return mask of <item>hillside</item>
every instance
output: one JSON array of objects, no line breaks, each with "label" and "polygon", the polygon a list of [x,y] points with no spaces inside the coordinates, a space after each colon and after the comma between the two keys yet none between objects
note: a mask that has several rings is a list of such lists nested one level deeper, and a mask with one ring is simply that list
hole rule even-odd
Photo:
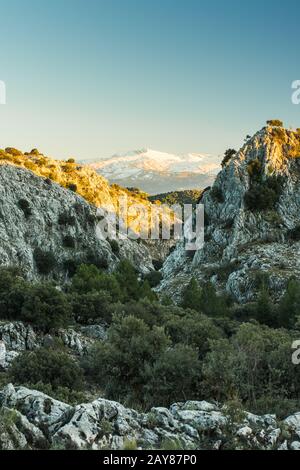
[{"label": "hillside", "polygon": [[[87,166],[78,164],[72,159],[66,162],[46,157],[34,149],[29,153],[25,153],[13,148],[9,148],[5,150],[0,150],[0,167],[10,165],[24,169],[42,178],[46,185],[42,184],[42,188],[47,188],[47,182],[50,180],[69,191],[62,193],[67,194],[72,199],[72,193],[83,198],[91,205],[99,208],[107,214],[115,214],[119,209],[120,198],[126,198],[127,205],[129,209],[124,220],[126,226],[138,235],[144,231],[147,232],[153,225],[153,221],[156,217],[151,218],[151,211],[172,226],[174,219],[172,212],[166,208],[162,209],[149,201],[142,194],[130,191],[117,185],[110,185],[106,179]],[[156,249],[153,253],[153,258],[163,259],[172,245],[171,241],[161,241],[161,250]],[[152,251],[153,244],[150,242],[147,249],[145,247],[140,249]],[[140,207],[146,215],[138,219]],[[130,258],[130,249],[128,252]]]},{"label": "hillside", "polygon": [[143,149],[116,155],[109,158],[90,163],[91,167],[106,177],[110,182],[128,187],[135,186],[152,195],[166,191],[189,190],[195,188],[203,188],[212,184],[220,167],[220,158],[209,155],[195,153],[191,153],[184,155],[176,155],[149,149]]},{"label": "hillside", "polygon": [[163,269],[164,279],[159,289],[178,298],[181,290],[193,276],[201,283],[211,281],[219,291],[227,291],[238,303],[246,303],[256,299],[261,282],[260,278],[265,275],[270,294],[276,301],[280,298],[291,278],[300,279],[299,251],[300,203],[300,149],[300,136],[298,132],[279,127],[269,126],[257,132],[229,161],[223,163],[223,167],[210,191],[205,192],[202,200],[205,210],[205,246],[193,255],[186,253],[183,243],[179,243],[176,249],[165,262]]},{"label": "hillside", "polygon": [[128,239],[119,241],[119,252],[113,251],[109,241],[99,239],[96,229],[99,220],[96,208],[74,192],[64,188],[50,180],[39,177],[25,168],[17,167],[3,162],[0,166],[0,264],[8,266],[18,266],[32,279],[42,276],[50,276],[62,281],[80,262],[91,262],[110,270],[114,269],[120,258],[129,258],[139,269],[152,270],[152,262],[150,254],[146,247]]}]

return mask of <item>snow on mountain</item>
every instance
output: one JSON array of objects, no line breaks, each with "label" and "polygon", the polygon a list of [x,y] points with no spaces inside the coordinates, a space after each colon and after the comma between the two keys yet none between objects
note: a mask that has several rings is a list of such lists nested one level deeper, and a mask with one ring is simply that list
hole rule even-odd
[{"label": "snow on mountain", "polygon": [[183,155],[178,155],[147,149],[143,149],[114,155],[110,158],[102,159],[96,162],[89,163],[90,166],[105,177],[112,183],[116,183],[128,187],[136,186],[152,195],[162,191],[166,192],[170,191],[187,189],[202,188],[211,184],[220,169],[220,158],[209,155],[192,153]]}]

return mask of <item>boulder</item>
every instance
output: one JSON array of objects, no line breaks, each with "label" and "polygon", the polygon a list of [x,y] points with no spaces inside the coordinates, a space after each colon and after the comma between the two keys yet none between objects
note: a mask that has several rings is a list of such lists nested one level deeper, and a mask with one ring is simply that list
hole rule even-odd
[{"label": "boulder", "polygon": [[299,413],[289,417],[283,423],[284,428],[292,431],[289,438],[280,442],[282,433],[281,424],[274,415],[259,416],[245,412],[243,422],[235,423],[226,415],[225,408],[213,403],[192,401],[174,404],[169,408],[155,407],[145,414],[123,406],[117,402],[100,398],[91,402],[72,406],[54,399],[40,392],[23,387],[15,387],[10,383],[0,393],[0,413],[10,413],[15,418],[9,421],[9,429],[0,431],[0,447],[9,449],[20,448],[89,449],[124,449],[128,442],[136,442],[138,448],[145,449],[173,448],[190,449],[220,449],[224,448],[243,449],[259,449],[270,450],[276,448],[280,450],[300,450],[300,444],[295,438],[295,433],[298,429]]}]

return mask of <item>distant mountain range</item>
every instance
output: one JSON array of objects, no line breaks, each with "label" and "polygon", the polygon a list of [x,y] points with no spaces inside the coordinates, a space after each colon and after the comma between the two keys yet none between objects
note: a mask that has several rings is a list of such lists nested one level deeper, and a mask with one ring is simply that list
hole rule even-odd
[{"label": "distant mountain range", "polygon": [[128,187],[137,187],[146,192],[153,195],[159,193],[180,190],[185,190],[197,188],[202,189],[212,184],[220,168],[220,157],[215,157],[210,155],[193,153],[182,155],[178,155],[166,153],[149,149],[142,149],[120,154],[116,154],[109,158],[93,162],[84,161],[90,166],[106,178],[112,183]]}]

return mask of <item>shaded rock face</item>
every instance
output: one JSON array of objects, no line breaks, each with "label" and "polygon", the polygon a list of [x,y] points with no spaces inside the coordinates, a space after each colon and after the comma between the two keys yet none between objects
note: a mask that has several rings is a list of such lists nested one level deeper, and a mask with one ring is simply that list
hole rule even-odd
[{"label": "shaded rock face", "polygon": [[[295,132],[279,128],[267,127],[257,133],[224,165],[211,190],[205,192],[201,201],[205,209],[205,242],[204,247],[191,256],[186,253],[183,243],[179,243],[173,252],[164,263],[163,270],[164,279],[158,290],[166,292],[175,299],[179,299],[181,290],[189,282],[192,276],[201,282],[212,281],[219,290],[226,290],[237,302],[244,303],[254,300],[257,294],[257,275],[264,272],[268,275],[270,292],[274,300],[278,300],[284,291],[288,281],[292,277],[300,278],[300,242],[290,237],[291,231],[300,225],[300,162],[299,135]],[[262,200],[267,199],[265,195],[257,199],[257,207],[249,209],[245,202],[245,195],[248,191],[254,193],[255,187],[263,192],[263,185],[269,186],[272,177],[281,182],[277,188],[278,198],[273,207],[263,207]],[[256,185],[255,174],[259,173],[260,185]]]},{"label": "shaded rock face", "polygon": [[139,269],[145,272],[153,269],[151,255],[146,247],[131,240],[123,240],[120,246],[118,257],[114,254],[108,241],[99,239],[97,231],[97,209],[75,193],[45,179],[35,175],[31,171],[8,164],[0,164],[0,265],[20,267],[32,281],[42,276],[38,268],[35,254],[37,249],[47,252],[51,252],[56,256],[50,273],[45,275],[60,281],[64,281],[69,271],[68,263],[70,259],[74,262],[92,262],[91,259],[113,271],[120,258],[128,258]]},{"label": "shaded rock face", "polygon": [[289,417],[281,423],[274,415],[259,416],[245,412],[239,412],[239,418],[232,417],[226,407],[213,403],[192,401],[173,404],[169,409],[160,407],[153,408],[147,413],[141,413],[125,407],[118,403],[100,398],[92,402],[73,406],[57,401],[42,393],[22,387],[15,387],[9,384],[0,393],[0,412],[2,416],[8,413],[14,414],[16,419],[10,421],[0,434],[0,445],[1,449],[32,448],[101,449],[123,449],[127,442],[135,442],[139,449],[154,449],[167,447],[171,443],[183,449],[261,449],[268,450],[284,448],[298,451],[300,444],[300,426],[299,413]]}]

